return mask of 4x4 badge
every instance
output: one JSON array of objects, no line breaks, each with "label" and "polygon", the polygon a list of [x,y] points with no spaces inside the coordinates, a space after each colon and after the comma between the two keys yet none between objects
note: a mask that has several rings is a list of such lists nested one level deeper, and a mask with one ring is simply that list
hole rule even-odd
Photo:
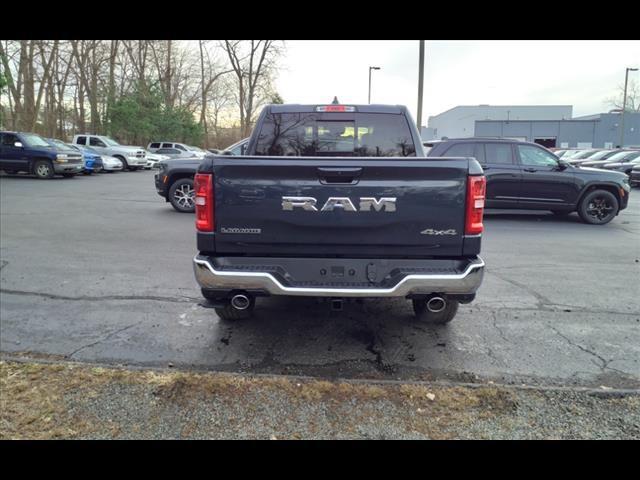
[{"label": "4x4 badge", "polygon": [[440,230],[429,229],[431,228],[421,231],[420,233],[424,235],[456,235],[457,233],[456,229]]}]

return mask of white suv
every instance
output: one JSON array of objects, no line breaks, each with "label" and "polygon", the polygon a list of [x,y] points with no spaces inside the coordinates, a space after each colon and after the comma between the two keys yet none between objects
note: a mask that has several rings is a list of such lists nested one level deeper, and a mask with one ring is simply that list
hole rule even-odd
[{"label": "white suv", "polygon": [[203,159],[207,152],[197,147],[192,146],[180,143],[170,142],[153,142],[148,145],[147,150],[151,152],[154,152],[159,149],[163,148],[171,148],[180,150],[188,153],[192,153],[198,157]]}]

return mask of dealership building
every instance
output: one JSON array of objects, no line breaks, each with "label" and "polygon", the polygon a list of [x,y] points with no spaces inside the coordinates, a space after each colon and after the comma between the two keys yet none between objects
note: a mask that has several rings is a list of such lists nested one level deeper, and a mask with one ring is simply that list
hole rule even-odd
[{"label": "dealership building", "polygon": [[[570,148],[613,148],[620,144],[621,112],[612,112],[572,118],[573,106],[498,106],[480,105],[478,106],[459,106],[428,119],[428,128],[422,128],[423,139],[428,140],[447,138],[461,138],[474,136],[487,137],[513,138],[538,143],[547,147]],[[640,112],[626,112],[624,122],[624,146],[640,146]]]}]

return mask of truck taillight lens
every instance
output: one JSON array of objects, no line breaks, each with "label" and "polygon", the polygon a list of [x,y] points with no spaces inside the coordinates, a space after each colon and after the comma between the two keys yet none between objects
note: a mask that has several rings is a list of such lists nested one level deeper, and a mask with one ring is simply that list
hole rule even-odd
[{"label": "truck taillight lens", "polygon": [[485,203],[486,179],[484,176],[469,176],[467,184],[466,210],[465,235],[476,235],[482,233],[483,229],[483,212]]},{"label": "truck taillight lens", "polygon": [[207,232],[214,232],[214,209],[213,174],[198,174],[194,177],[195,203],[196,227],[198,231]]}]

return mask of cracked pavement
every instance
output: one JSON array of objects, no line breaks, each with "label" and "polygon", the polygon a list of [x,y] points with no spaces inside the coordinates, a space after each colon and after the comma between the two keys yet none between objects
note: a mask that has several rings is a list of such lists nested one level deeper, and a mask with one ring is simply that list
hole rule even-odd
[{"label": "cracked pavement", "polygon": [[485,279],[475,303],[461,306],[457,317],[449,326],[427,326],[414,319],[408,300],[369,300],[347,304],[343,312],[330,312],[328,306],[309,298],[259,298],[255,318],[235,324],[219,322],[213,310],[203,308],[190,261],[196,251],[193,216],[177,213],[155,193],[152,172],[142,171],[39,182],[33,178],[0,176],[0,348],[4,356],[58,356],[80,361],[122,365],[159,366],[256,373],[276,373],[347,378],[447,380],[625,388],[640,388],[640,190],[633,189],[629,207],[607,226],[583,225],[575,214],[564,220],[543,212],[487,211],[482,255],[487,265]]}]

